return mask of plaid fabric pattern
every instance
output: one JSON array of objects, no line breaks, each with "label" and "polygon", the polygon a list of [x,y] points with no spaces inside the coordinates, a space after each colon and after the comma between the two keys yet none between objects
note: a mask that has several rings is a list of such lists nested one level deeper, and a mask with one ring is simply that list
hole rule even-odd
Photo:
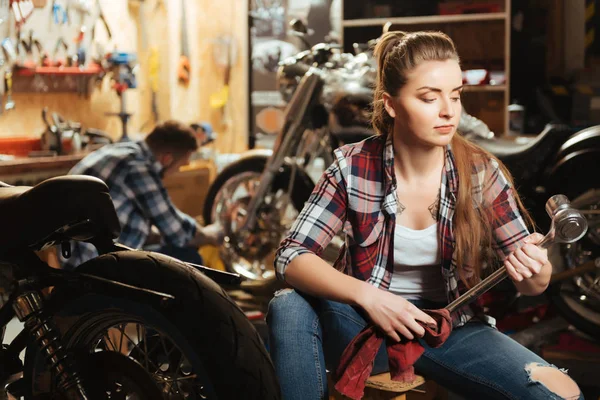
[{"label": "plaid fabric pattern", "polygon": [[[334,267],[348,274],[378,287],[388,289],[391,281],[394,263],[393,256],[393,243],[397,206],[396,181],[394,171],[394,153],[391,139],[375,136],[361,142],[344,146],[335,150],[335,160],[322,176],[287,236],[282,242],[277,252],[274,264],[278,278],[284,280],[286,267],[298,255],[310,252],[319,255],[337,233],[342,229],[347,238]],[[512,188],[494,160],[482,160],[474,165],[472,174],[474,206],[479,207],[491,207],[496,217],[493,223],[494,249],[502,260],[519,246],[519,242],[529,234],[512,194]],[[459,277],[455,261],[453,229],[453,219],[459,182],[452,151],[449,145],[445,153],[445,163],[441,186],[438,225],[442,264],[441,268],[449,303],[456,298],[466,289]],[[474,307],[466,306],[453,314],[453,326],[459,326],[467,322],[475,313]],[[467,278],[474,273],[473,268],[463,267]]]},{"label": "plaid fabric pattern", "polygon": [[[132,248],[139,248],[143,246],[149,234],[151,225],[155,225],[161,233],[164,243],[182,248],[196,234],[196,222],[192,217],[180,211],[173,205],[161,179],[161,164],[155,159],[145,141],[118,143],[105,146],[87,156],[71,169],[70,175],[90,175],[102,179],[108,186],[121,226],[121,233],[117,241]],[[65,260],[58,252],[64,268],[72,268],[98,255],[94,245],[82,242],[71,242],[72,256]]]}]

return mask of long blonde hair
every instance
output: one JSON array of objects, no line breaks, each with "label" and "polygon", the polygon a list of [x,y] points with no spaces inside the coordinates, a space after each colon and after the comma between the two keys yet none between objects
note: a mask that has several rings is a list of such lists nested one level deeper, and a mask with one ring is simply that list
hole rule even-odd
[{"label": "long blonde hair", "polygon": [[[455,134],[451,143],[459,181],[453,229],[455,243],[456,261],[461,279],[470,287],[481,277],[481,262],[485,260],[490,263],[494,263],[494,256],[490,250],[493,242],[491,226],[495,216],[489,204],[481,209],[473,206],[473,186],[471,178],[476,160],[496,160],[503,174],[512,186],[513,182],[512,176],[503,163],[487,151]],[[378,41],[374,51],[378,64],[372,116],[372,125],[379,135],[392,135],[394,121],[384,108],[383,94],[388,93],[394,97],[407,81],[407,73],[423,62],[430,61],[460,60],[453,42],[447,35],[441,32],[409,32],[394,31],[383,34]],[[513,190],[514,197],[524,219],[532,227],[533,223],[517,192]],[[472,278],[466,279],[465,268],[468,264],[476,271]]]}]

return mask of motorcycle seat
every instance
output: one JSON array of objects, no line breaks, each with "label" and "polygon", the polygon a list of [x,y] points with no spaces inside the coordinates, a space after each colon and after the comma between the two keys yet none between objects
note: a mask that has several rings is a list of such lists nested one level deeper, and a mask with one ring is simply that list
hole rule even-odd
[{"label": "motorcycle seat", "polygon": [[476,143],[483,148],[500,158],[510,157],[517,155],[521,156],[526,153],[533,151],[541,145],[549,135],[550,132],[553,131],[552,126],[548,125],[541,133],[536,136],[523,141],[516,141],[512,139],[497,138],[477,140]]},{"label": "motorcycle seat", "polygon": [[[99,235],[117,238],[120,232],[120,226],[108,188],[102,180],[93,177],[72,175],[50,178],[32,187],[0,185],[0,218],[4,229],[0,230],[0,252],[23,246],[31,246],[36,250],[47,244],[52,244],[71,239],[87,239]],[[84,222],[88,220],[92,223],[87,224],[84,231],[77,231],[77,237],[70,237],[60,228]]]}]

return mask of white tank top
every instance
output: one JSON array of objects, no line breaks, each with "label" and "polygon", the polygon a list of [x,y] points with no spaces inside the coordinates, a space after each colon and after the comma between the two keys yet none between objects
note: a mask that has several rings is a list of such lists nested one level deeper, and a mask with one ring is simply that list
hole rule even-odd
[{"label": "white tank top", "polygon": [[389,290],[407,299],[425,299],[440,302],[448,301],[441,269],[441,256],[436,223],[423,230],[415,230],[396,224],[394,242],[394,269]]}]

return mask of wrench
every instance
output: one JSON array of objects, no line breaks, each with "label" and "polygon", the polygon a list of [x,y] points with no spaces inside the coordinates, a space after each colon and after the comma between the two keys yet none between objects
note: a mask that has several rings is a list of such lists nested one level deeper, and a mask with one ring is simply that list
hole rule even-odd
[{"label": "wrench", "polygon": [[[550,230],[538,245],[539,247],[546,248],[550,247],[553,243],[571,243],[580,239],[585,235],[588,226],[587,221],[580,211],[570,207],[570,202],[566,196],[562,195],[555,195],[548,200],[545,207],[548,214],[552,219]],[[508,276],[506,269],[502,267],[496,271],[485,279],[474,286],[455,300],[445,307],[451,313],[465,305],[470,303],[477,299],[477,297],[484,293]]]}]

